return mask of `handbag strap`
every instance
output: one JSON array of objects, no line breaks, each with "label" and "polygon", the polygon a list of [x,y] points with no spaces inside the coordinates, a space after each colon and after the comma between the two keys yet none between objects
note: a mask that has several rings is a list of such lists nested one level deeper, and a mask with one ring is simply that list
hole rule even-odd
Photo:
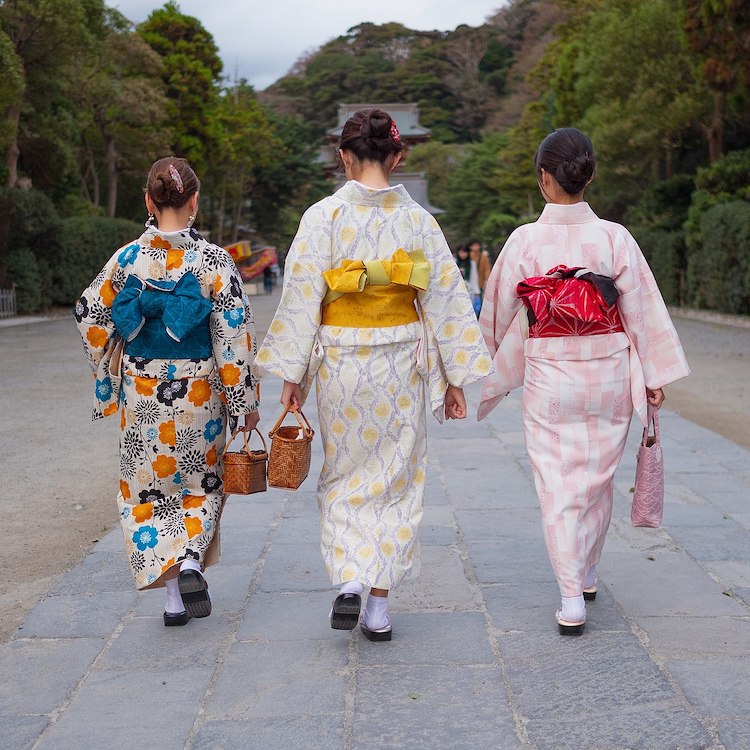
[{"label": "handbag strap", "polygon": [[269,438],[273,439],[273,438],[286,416],[290,411],[294,414],[307,440],[311,440],[314,435],[314,431],[306,417],[302,411],[297,409],[290,399],[284,410],[277,422],[269,433]]},{"label": "handbag strap", "polygon": [[642,446],[647,446],[647,442],[651,426],[653,423],[654,433],[654,445],[660,445],[660,434],[658,414],[658,410],[655,406],[648,405],[647,410],[647,426],[643,429]]},{"label": "handbag strap", "polygon": [[[226,454],[231,444],[235,438],[240,432],[243,434],[244,446],[245,452],[249,454],[251,451],[249,447],[248,434],[248,430],[244,430],[238,427],[232,434],[230,439],[226,444],[222,456]],[[267,446],[264,438],[261,432],[257,428],[253,428],[249,432],[252,433],[254,432],[258,434],[262,442],[264,451],[267,453]]]}]

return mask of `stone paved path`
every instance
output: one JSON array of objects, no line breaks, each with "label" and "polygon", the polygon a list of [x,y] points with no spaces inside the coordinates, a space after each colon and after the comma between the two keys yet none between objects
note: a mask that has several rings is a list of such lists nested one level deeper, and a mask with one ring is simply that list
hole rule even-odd
[{"label": "stone paved path", "polygon": [[[481,425],[471,420],[430,429],[430,465],[422,540],[422,576],[393,594],[394,641],[372,644],[360,634],[331,631],[326,618],[332,596],[318,550],[314,479],[321,462],[321,443],[316,438],[313,471],[300,491],[230,498],[223,520],[223,562],[209,571],[215,613],[181,628],[163,628],[161,592],[135,593],[116,528],[33,609],[12,641],[0,646],[0,747],[54,750],[118,748],[297,750],[531,748],[557,750],[750,748],[750,452],[665,410],[661,422],[667,466],[667,505],[663,530],[632,529],[629,524],[629,502],[639,431],[635,425],[618,475],[614,517],[600,569],[600,594],[588,608],[589,622],[582,638],[560,638],[552,620],[558,597],[543,545],[538,512],[521,434],[519,397],[510,397]],[[281,386],[268,377],[263,384],[265,432],[271,427]]]}]

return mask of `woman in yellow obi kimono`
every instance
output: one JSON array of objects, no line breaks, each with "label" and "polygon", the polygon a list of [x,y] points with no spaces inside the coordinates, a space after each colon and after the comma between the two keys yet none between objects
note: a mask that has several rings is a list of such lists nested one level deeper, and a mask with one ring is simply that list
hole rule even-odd
[{"label": "woman in yellow obi kimono", "polygon": [[[283,298],[256,360],[259,366],[285,380],[281,402],[301,405],[314,379],[325,459],[318,485],[322,555],[333,585],[341,587],[330,614],[332,628],[350,630],[358,623],[370,640],[391,640],[391,625],[387,610],[387,592],[420,567],[417,534],[421,519],[426,467],[425,382],[430,409],[438,420],[466,417],[466,406],[462,387],[489,374],[491,362],[459,271],[436,221],[410,197],[401,184],[390,188],[388,176],[400,161],[403,146],[396,126],[389,114],[377,109],[356,112],[343,127],[339,152],[349,181],[333,195],[307,209],[286,260]],[[359,611],[365,586],[371,589],[364,613]]]},{"label": "woman in yellow obi kimono", "polygon": [[94,419],[121,412],[120,473],[118,504],[127,555],[138,589],[167,586],[164,625],[183,625],[192,617],[206,617],[212,610],[203,570],[218,559],[218,528],[222,507],[222,458],[227,418],[243,415],[245,430],[258,423],[257,379],[253,371],[255,340],[252,313],[234,262],[225,250],[207,242],[191,226],[197,210],[199,181],[184,159],[168,158],[157,161],[149,172],[145,202],[150,215],[144,235],[116,252],[80,298],[74,311],[87,356],[96,375]]}]

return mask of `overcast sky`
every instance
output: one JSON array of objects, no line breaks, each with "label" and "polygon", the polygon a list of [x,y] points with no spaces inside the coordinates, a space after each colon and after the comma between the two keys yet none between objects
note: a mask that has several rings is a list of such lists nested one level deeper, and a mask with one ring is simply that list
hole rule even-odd
[{"label": "overcast sky", "polygon": [[[505,0],[379,0],[373,3],[348,2],[337,0],[177,0],[182,12],[197,17],[213,36],[219,48],[224,65],[224,74],[233,77],[235,69],[257,89],[262,90],[287,72],[301,54],[345,33],[349,28],[363,22],[382,23],[396,21],[418,30],[452,30],[461,24],[477,26],[504,4]],[[164,5],[158,0],[108,0],[108,4],[119,9],[127,18],[136,23],[143,21],[154,9]]]}]

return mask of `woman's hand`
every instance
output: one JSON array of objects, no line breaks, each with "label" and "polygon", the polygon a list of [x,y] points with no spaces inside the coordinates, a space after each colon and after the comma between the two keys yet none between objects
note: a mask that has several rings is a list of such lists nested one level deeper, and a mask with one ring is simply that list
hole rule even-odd
[{"label": "woman's hand", "polygon": [[657,410],[661,408],[665,398],[663,390],[660,388],[651,390],[647,386],[646,391],[648,404],[655,407]]},{"label": "woman's hand", "polygon": [[466,400],[462,388],[449,385],[446,391],[445,400],[445,416],[449,419],[464,419],[467,414]]},{"label": "woman's hand", "polygon": [[302,407],[302,390],[299,384],[295,384],[284,380],[280,402],[280,403],[286,407],[291,402],[294,407],[298,409]]},{"label": "woman's hand", "polygon": [[244,425],[241,429],[245,431],[249,431],[255,429],[258,425],[260,416],[258,410],[244,414]]}]

